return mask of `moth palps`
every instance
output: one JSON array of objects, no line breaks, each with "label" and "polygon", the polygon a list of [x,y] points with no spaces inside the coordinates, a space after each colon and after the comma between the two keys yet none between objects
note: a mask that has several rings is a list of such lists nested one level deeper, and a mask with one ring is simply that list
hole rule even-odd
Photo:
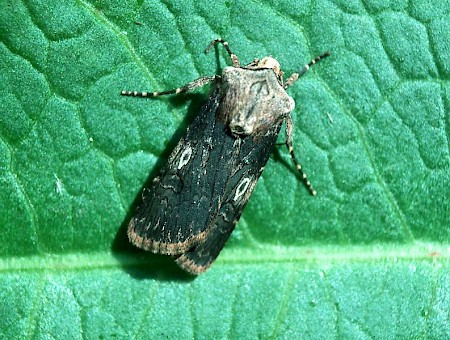
[{"label": "moth palps", "polygon": [[279,63],[273,57],[266,57],[261,60],[256,59],[246,66],[241,66],[238,57],[231,52],[227,42],[217,38],[208,46],[207,51],[217,43],[223,44],[231,59],[233,66],[224,68],[222,75],[203,77],[174,90],[159,92],[144,92],[122,91],[124,96],[148,97],[175,94],[192,90],[209,83],[213,86],[207,101],[188,128],[186,134],[178,143],[164,166],[149,188],[144,189],[141,203],[129,224],[128,231],[129,240],[136,246],[152,252],[174,256],[178,265],[187,272],[197,275],[205,271],[217,257],[233,230],[264,168],[275,144],[283,122],[286,124],[286,144],[291,156],[307,187],[312,195],[316,193],[307,179],[295,157],[293,147],[293,124],[290,113],[294,108],[294,100],[284,91],[290,86],[314,64],[331,53],[327,52],[308,63],[299,73],[294,73],[284,82]]}]

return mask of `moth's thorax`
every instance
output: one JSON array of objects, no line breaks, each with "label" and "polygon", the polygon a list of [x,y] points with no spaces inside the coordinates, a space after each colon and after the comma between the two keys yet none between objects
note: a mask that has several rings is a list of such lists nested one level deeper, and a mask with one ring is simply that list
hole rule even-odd
[{"label": "moth's thorax", "polygon": [[274,58],[268,57],[256,61],[242,68],[226,67],[223,72],[222,79],[222,100],[219,111],[219,118],[227,124],[233,134],[242,136],[256,134],[264,134],[278,122],[284,119],[294,108],[294,101],[286,92],[280,80],[282,74],[279,64]]}]

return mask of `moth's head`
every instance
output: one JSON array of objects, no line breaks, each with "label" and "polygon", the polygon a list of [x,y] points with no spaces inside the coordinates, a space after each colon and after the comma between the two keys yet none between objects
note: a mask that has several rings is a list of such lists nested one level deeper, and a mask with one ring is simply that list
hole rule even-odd
[{"label": "moth's head", "polygon": [[255,68],[268,68],[273,69],[273,70],[277,76],[280,76],[281,71],[279,62],[275,59],[269,56],[270,57],[265,57],[261,60],[259,60]]},{"label": "moth's head", "polygon": [[283,70],[282,72],[280,66],[279,62],[274,58],[269,56],[260,60],[256,59],[252,62],[244,67],[244,69],[258,70],[259,69],[272,69],[275,74],[277,78],[279,83],[282,84],[283,82]]}]

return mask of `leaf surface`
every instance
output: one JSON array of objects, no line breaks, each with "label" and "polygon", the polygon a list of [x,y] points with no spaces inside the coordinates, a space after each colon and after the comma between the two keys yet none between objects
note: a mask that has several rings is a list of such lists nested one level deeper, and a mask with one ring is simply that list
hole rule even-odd
[{"label": "leaf surface", "polygon": [[[0,6],[0,223],[3,232],[0,242],[0,336],[7,338],[251,338],[450,338],[450,155],[450,85],[449,2],[415,1],[269,1],[262,3],[236,0],[223,2],[115,1],[3,1]],[[219,73],[230,61],[222,47],[205,56],[203,49],[217,36],[226,39],[243,64],[270,55],[278,59],[287,77],[323,51],[331,51],[333,55],[317,65],[288,90],[296,103],[294,145],[303,168],[318,192],[318,197],[308,196],[283,145],[275,150],[236,229],[216,263],[208,272],[194,279],[181,273],[170,258],[136,251],[127,241],[126,228],[146,183],[154,177],[192,117],[207,97],[208,88],[186,96],[148,100],[120,97],[120,90],[157,91],[175,88],[201,76]]]}]

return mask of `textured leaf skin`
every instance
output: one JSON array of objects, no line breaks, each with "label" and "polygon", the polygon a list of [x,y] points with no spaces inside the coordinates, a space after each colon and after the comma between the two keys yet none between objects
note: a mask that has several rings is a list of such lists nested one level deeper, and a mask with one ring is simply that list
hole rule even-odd
[{"label": "textured leaf skin", "polygon": [[[450,160],[449,153],[450,53],[448,41],[450,7],[448,1],[283,1],[251,2],[239,1],[115,2],[0,1],[0,222],[2,237],[0,244],[0,337],[11,338],[128,338],[209,338],[213,337],[336,338],[449,338],[449,272]],[[297,105],[292,115],[296,126],[294,144],[301,162],[319,195],[311,198],[293,173],[288,152],[276,148],[235,231],[212,269],[194,281],[184,280],[170,260],[134,253],[128,246],[125,228],[134,210],[133,203],[149,175],[148,171],[167,158],[174,145],[171,141],[183,134],[183,121],[197,112],[207,93],[174,100],[146,101],[125,101],[117,94],[124,88],[161,90],[174,88],[200,76],[218,74],[227,63],[227,54],[202,54],[209,41],[219,36],[229,41],[237,56],[259,57],[274,55],[288,74],[298,70],[306,61],[328,49],[334,55],[289,90]]]}]

